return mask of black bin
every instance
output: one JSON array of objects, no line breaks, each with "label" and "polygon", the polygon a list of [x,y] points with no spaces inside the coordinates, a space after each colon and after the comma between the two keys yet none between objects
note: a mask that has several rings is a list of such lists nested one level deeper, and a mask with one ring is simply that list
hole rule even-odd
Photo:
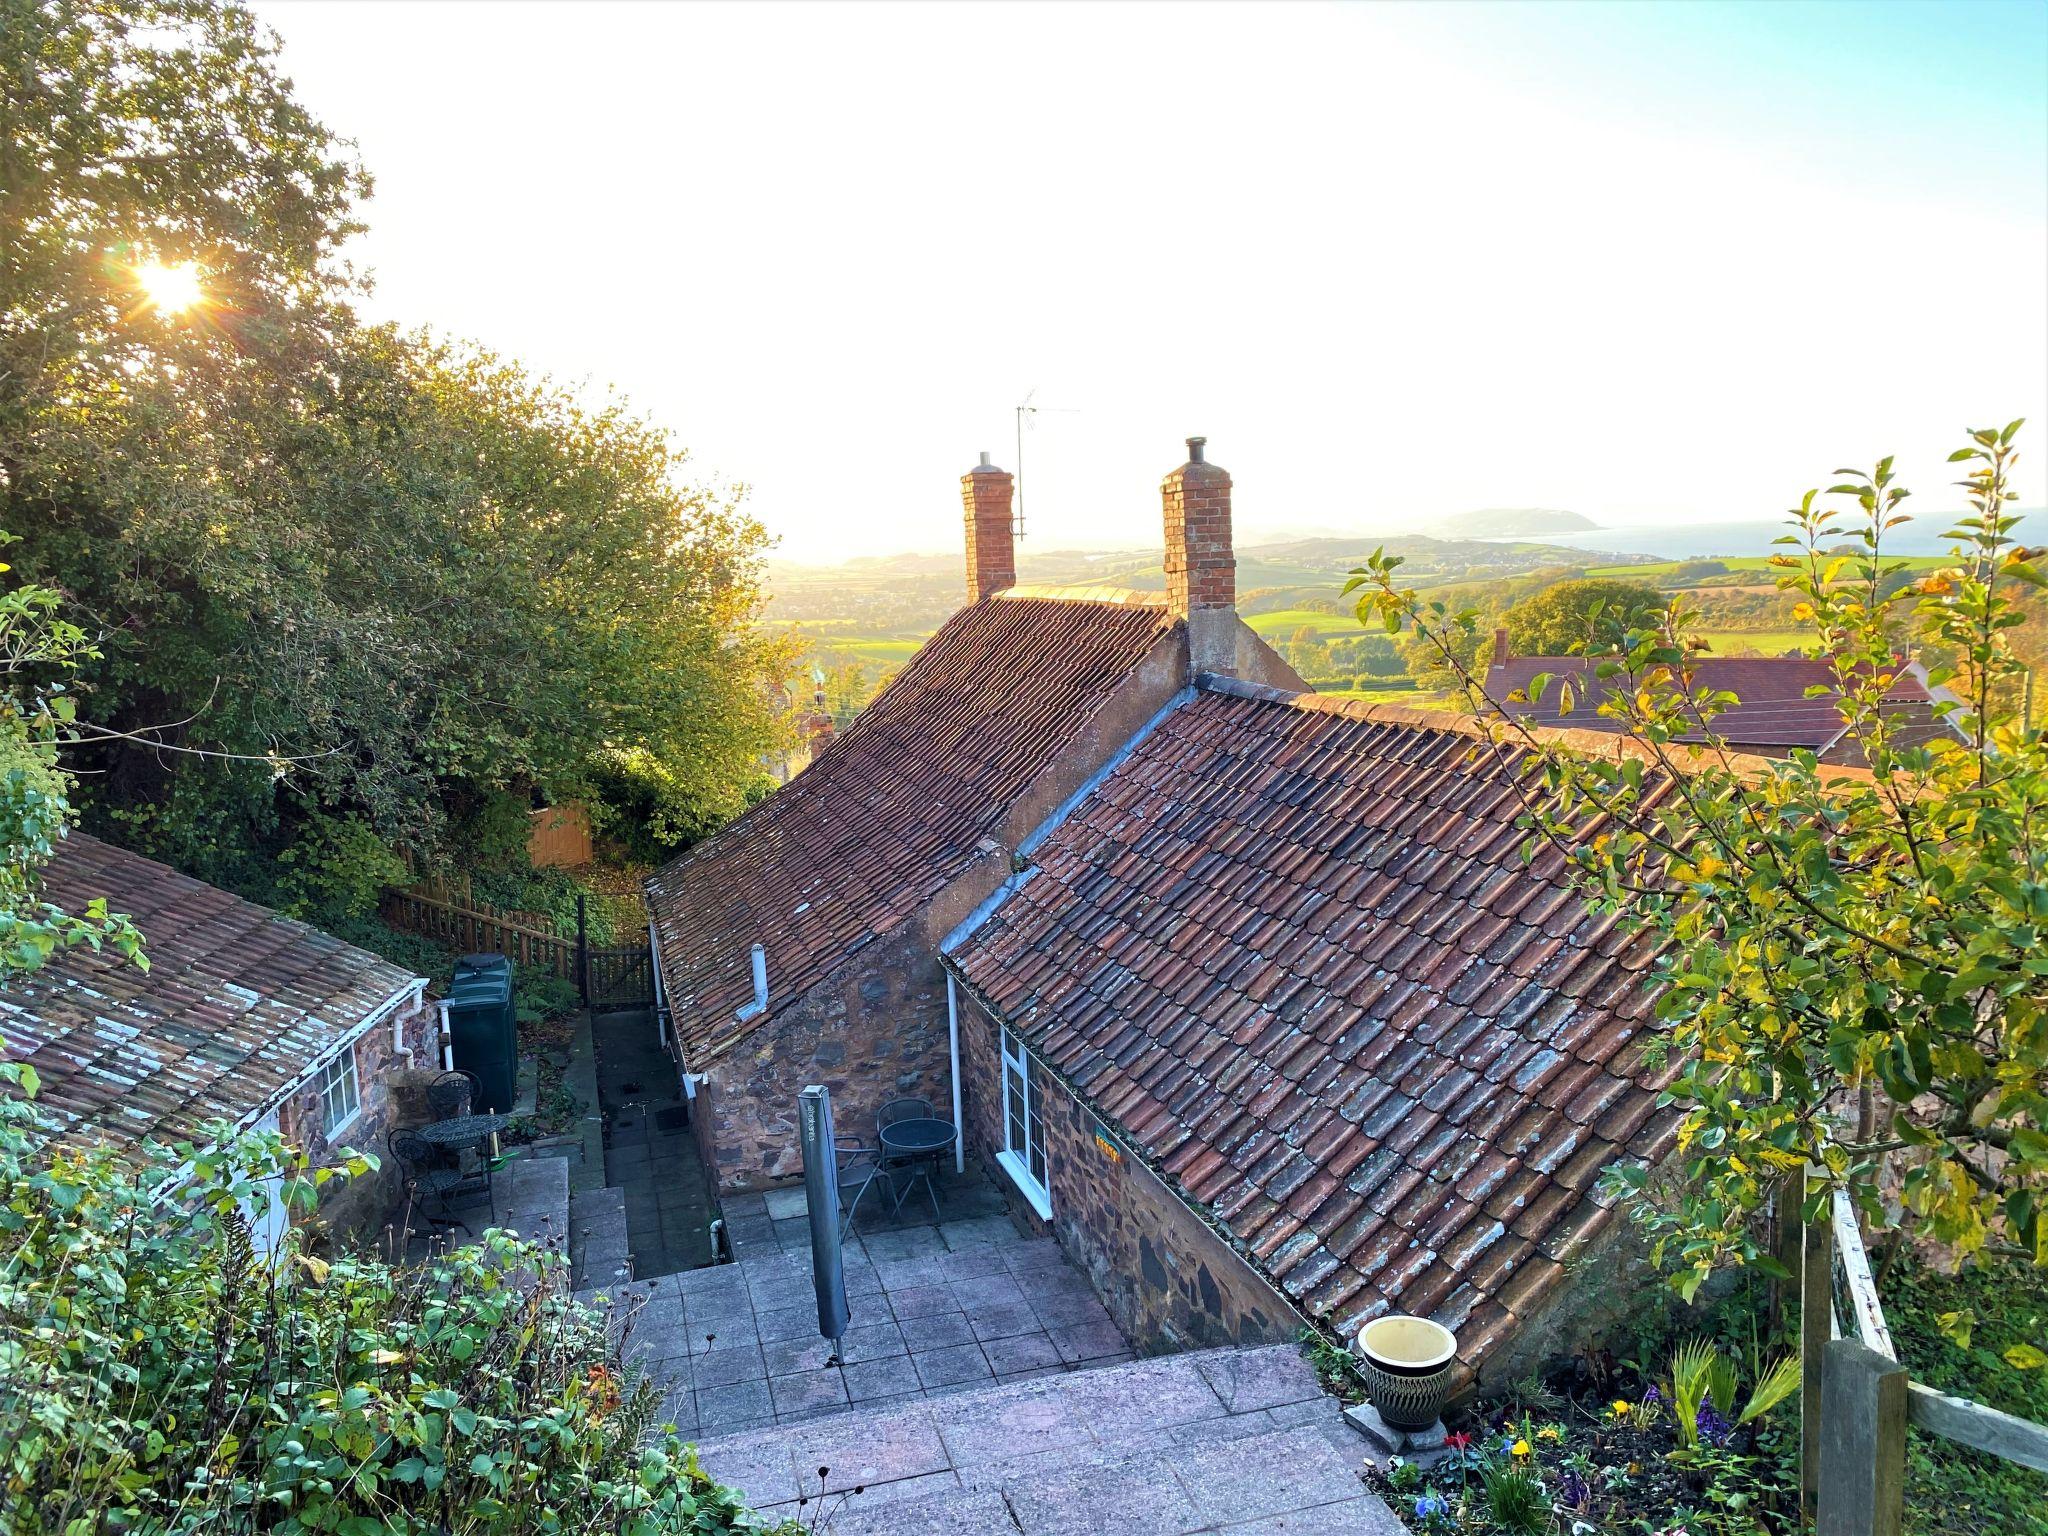
[{"label": "black bin", "polygon": [[516,1016],[513,999],[512,965],[507,957],[497,954],[464,955],[457,963],[446,1002],[454,1067],[474,1074],[480,1085],[480,1103],[473,1107],[478,1111],[509,1113],[516,1097],[517,1069]]}]

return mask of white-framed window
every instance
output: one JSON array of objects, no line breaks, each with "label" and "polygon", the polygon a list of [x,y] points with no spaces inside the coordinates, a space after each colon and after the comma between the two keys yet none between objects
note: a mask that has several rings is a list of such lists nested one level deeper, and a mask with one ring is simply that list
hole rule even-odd
[{"label": "white-framed window", "polygon": [[1042,1218],[1050,1219],[1051,1209],[1043,1126],[1044,1088],[1041,1073],[1034,1070],[1021,1042],[1004,1027],[1000,1037],[1004,1146],[997,1159]]},{"label": "white-framed window", "polygon": [[354,1047],[352,1043],[323,1068],[316,1078],[316,1086],[321,1098],[323,1134],[330,1139],[349,1124],[361,1110],[360,1095]]}]

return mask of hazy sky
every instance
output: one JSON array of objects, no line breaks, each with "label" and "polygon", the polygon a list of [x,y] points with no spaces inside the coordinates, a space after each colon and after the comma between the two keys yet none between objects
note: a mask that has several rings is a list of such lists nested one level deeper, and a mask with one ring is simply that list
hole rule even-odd
[{"label": "hazy sky", "polygon": [[1014,469],[1014,406],[1031,391],[1049,408],[1025,439],[1029,537],[1042,547],[1153,545],[1159,537],[1157,482],[1197,431],[1234,476],[1241,538],[1261,530],[1413,526],[1470,506],[1565,506],[1607,523],[1773,516],[1833,468],[1892,453],[1928,503],[1953,474],[1940,462],[1963,426],[2030,418],[2024,500],[2048,500],[2048,4],[1436,4],[263,4],[304,101],[359,147],[378,184],[358,258],[376,272],[372,313],[475,338],[559,377],[617,390],[675,432],[704,474],[741,482],[790,559],[957,546],[959,477],[983,448]]}]

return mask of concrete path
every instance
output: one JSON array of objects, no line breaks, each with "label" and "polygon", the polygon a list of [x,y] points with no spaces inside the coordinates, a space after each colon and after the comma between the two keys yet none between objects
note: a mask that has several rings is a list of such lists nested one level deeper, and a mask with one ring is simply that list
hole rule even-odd
[{"label": "concrete path", "polygon": [[596,1094],[604,1116],[604,1184],[622,1190],[626,1227],[635,1277],[648,1280],[712,1263],[709,1227],[715,1209],[711,1191],[686,1114],[674,1062],[661,1047],[650,1011],[632,1010],[594,1014],[591,1025],[596,1061]]},{"label": "concrete path", "polygon": [[1161,1357],[719,1438],[699,1446],[704,1467],[774,1517],[828,1515],[831,1536],[898,1536],[907,1532],[970,1536],[1053,1536],[1107,1531],[1123,1536],[1179,1536],[1183,1533],[1402,1536],[1403,1528],[1379,1499],[1366,1493],[1358,1475],[1363,1445],[1292,1345]]}]

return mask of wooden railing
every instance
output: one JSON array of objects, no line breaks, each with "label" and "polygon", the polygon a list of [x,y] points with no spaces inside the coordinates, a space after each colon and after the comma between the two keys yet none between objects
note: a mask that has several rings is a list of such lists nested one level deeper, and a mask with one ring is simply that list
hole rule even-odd
[{"label": "wooden railing", "polygon": [[578,931],[572,936],[486,909],[460,904],[415,888],[388,893],[380,913],[389,925],[427,937],[462,952],[496,952],[510,957],[520,969],[546,971],[576,986],[584,1006],[600,1009],[651,1006],[654,994],[650,948],[642,930],[631,943],[594,949],[588,942],[583,900],[579,898]]},{"label": "wooden railing", "polygon": [[1912,1379],[1897,1357],[1851,1202],[1838,1190],[1816,1221],[1804,1221],[1808,1182],[1803,1172],[1786,1181],[1777,1195],[1777,1256],[1792,1275],[1791,1294],[1799,1299],[1802,1358],[1801,1509],[1813,1517],[1817,1536],[1900,1536],[1902,1521],[1907,1426],[2048,1473],[2048,1428],[1979,1403],[1950,1396]]}]

